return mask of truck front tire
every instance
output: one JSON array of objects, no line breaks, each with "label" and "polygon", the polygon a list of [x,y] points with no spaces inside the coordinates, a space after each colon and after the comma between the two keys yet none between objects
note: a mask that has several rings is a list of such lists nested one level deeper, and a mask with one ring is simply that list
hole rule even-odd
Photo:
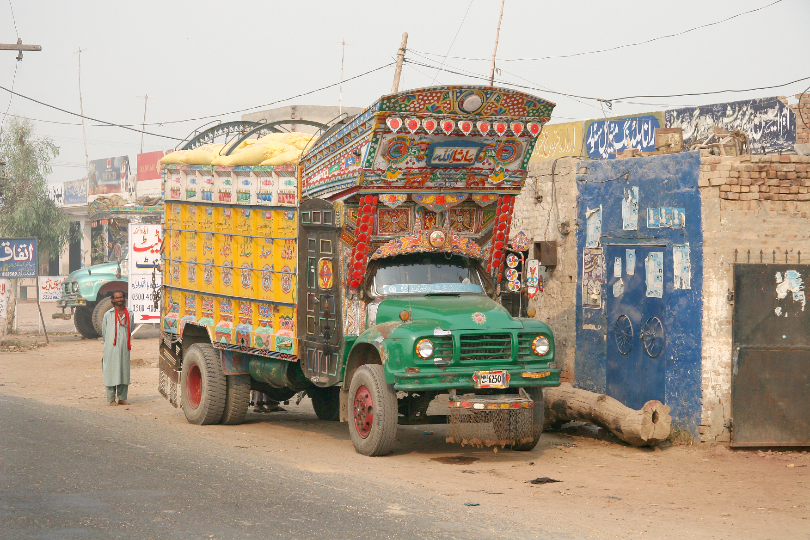
[{"label": "truck front tire", "polygon": [[249,375],[228,375],[226,378],[226,396],[223,414],[220,423],[226,425],[237,425],[243,423],[247,414],[250,400],[251,379]]},{"label": "truck front tire", "polygon": [[324,421],[338,421],[340,414],[340,388],[336,386],[333,387],[321,388],[320,387],[310,388],[307,392],[311,399],[317,418]]},{"label": "truck front tire", "polygon": [[366,364],[358,368],[351,381],[349,393],[349,429],[351,439],[357,452],[369,456],[380,456],[389,453],[395,444],[398,418],[398,410],[396,394],[392,387],[386,383],[383,366],[378,364]]},{"label": "truck front tire", "polygon": [[92,311],[92,325],[99,336],[102,334],[102,327],[104,314],[113,307],[111,296],[106,296],[98,301]]},{"label": "truck front tire", "polygon": [[529,451],[535,448],[539,441],[543,428],[545,413],[545,403],[542,387],[530,387],[524,389],[529,396],[534,402],[532,410],[533,419],[532,440],[520,444],[512,445],[511,449],[517,451]]},{"label": "truck front tire", "polygon": [[218,423],[222,419],[225,408],[226,394],[226,378],[222,371],[219,356],[216,350],[208,343],[198,343],[191,346],[184,355],[181,376],[181,405],[184,413],[189,423],[203,425]]},{"label": "truck front tire", "polygon": [[96,339],[101,336],[100,332],[96,332],[92,319],[92,312],[87,306],[80,306],[75,309],[74,316],[74,325],[77,331],[86,339]]}]

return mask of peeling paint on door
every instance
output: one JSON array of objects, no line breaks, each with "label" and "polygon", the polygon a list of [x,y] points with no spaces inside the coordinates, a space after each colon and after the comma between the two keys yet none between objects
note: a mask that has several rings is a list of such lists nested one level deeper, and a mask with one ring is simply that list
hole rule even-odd
[{"label": "peeling paint on door", "polygon": [[683,244],[673,244],[673,277],[675,289],[691,289],[691,273],[690,252],[689,243]]},{"label": "peeling paint on door", "polygon": [[792,293],[793,300],[800,303],[803,312],[806,305],[806,299],[803,281],[800,273],[795,270],[787,270],[783,277],[780,271],[776,273],[776,289],[777,299],[785,299],[789,293]]},{"label": "peeling paint on door", "polygon": [[625,193],[622,202],[622,212],[623,230],[638,230],[638,224],[639,189],[637,186],[631,186],[625,189]]}]

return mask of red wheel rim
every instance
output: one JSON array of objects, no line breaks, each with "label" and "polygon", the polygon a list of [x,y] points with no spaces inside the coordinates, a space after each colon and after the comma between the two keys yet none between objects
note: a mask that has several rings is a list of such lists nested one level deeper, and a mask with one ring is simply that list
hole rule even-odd
[{"label": "red wheel rim", "polygon": [[200,369],[197,364],[193,364],[189,369],[186,380],[186,390],[187,400],[190,406],[195,409],[200,405],[202,390],[202,377]]},{"label": "red wheel rim", "polygon": [[356,391],[354,402],[354,425],[359,436],[364,439],[368,437],[373,425],[373,401],[370,393],[366,386],[362,385]]}]

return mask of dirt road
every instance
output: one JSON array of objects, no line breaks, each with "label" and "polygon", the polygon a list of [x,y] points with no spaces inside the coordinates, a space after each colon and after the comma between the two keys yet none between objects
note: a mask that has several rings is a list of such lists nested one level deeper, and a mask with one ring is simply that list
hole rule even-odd
[{"label": "dirt road", "polygon": [[[637,449],[581,432],[545,434],[535,451],[525,453],[464,448],[444,443],[445,426],[400,426],[395,454],[377,459],[355,454],[345,424],[318,422],[308,399],[285,407],[287,412],[248,415],[248,422],[240,426],[192,426],[187,423],[181,411],[170,406],[157,392],[157,338],[133,339],[131,406],[108,407],[101,380],[101,342],[82,340],[71,334],[51,335],[52,345],[27,350],[24,343],[43,338],[35,335],[18,337],[20,344],[0,347],[0,393],[29,398],[58,407],[91,410],[107,415],[128,415],[146,424],[156,422],[170,427],[176,437],[199,436],[224,453],[244,452],[279,465],[325,475],[340,475],[415,494],[445,497],[473,518],[497,516],[513,525],[520,522],[529,530],[541,522],[544,529],[579,538],[702,538],[791,539],[810,538],[810,456],[805,452],[730,451],[722,447],[665,446],[660,449]],[[535,486],[526,482],[541,476],[559,481]],[[386,509],[392,516],[408,510]]]}]

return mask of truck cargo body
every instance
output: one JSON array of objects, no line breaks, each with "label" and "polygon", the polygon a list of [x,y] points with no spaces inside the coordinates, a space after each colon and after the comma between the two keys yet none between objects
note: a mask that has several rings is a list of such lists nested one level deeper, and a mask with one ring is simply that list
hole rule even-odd
[{"label": "truck cargo body", "polygon": [[554,106],[542,99],[509,90],[480,87],[445,87],[410,91],[383,97],[364,113],[326,133],[303,157],[299,167],[167,166],[164,172],[166,208],[162,306],[161,391],[195,423],[239,423],[245,416],[249,388],[309,393],[320,418],[348,420],[356,450],[374,456],[391,450],[396,423],[424,423],[444,420],[426,414],[429,402],[440,393],[450,393],[450,407],[469,409],[465,422],[480,410],[524,411],[537,423],[526,436],[511,437],[502,427],[493,440],[512,439],[514,449],[533,448],[542,426],[542,387],[559,385],[559,370],[554,361],[553,332],[544,322],[529,318],[513,318],[496,300],[510,233],[511,215],[535,141]]}]

